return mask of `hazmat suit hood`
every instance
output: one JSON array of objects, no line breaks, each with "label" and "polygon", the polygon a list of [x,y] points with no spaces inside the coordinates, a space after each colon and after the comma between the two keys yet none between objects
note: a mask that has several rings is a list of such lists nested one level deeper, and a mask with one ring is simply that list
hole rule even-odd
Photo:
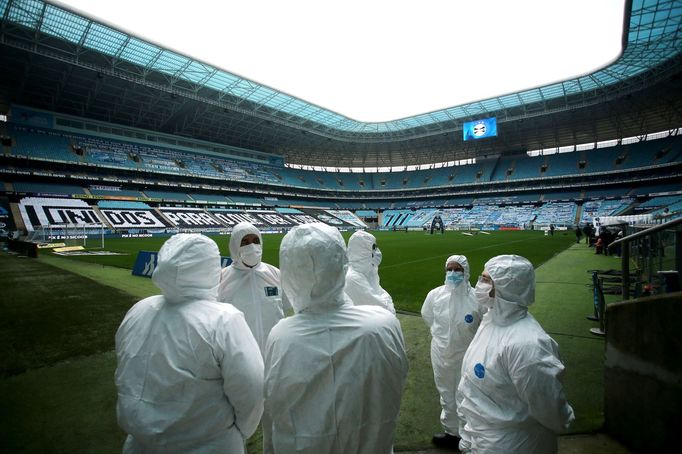
[{"label": "hazmat suit hood", "polygon": [[373,247],[376,243],[376,238],[371,234],[365,231],[359,230],[354,233],[350,238],[348,242],[348,258],[351,268],[362,274],[369,276],[372,275],[378,275],[377,267],[372,265],[372,260],[374,253]]},{"label": "hazmat suit hood", "polygon": [[212,239],[200,234],[176,234],[166,241],[161,248],[158,254],[157,264],[152,276],[153,282],[162,292],[167,302],[172,303],[178,303],[190,300],[202,300],[215,301],[220,280],[220,254],[217,245]]},{"label": "hazmat suit hood", "polygon": [[240,222],[233,227],[229,242],[229,249],[232,260],[231,266],[234,266],[239,269],[250,269],[245,265],[244,265],[240,257],[240,253],[241,241],[246,235],[253,234],[257,235],[260,241],[261,247],[263,243],[262,236],[258,228],[248,222]]},{"label": "hazmat suit hood", "polygon": [[533,265],[526,258],[516,255],[500,255],[491,259],[484,265],[484,269],[488,272],[494,284],[495,293],[492,311],[493,322],[500,325],[506,325],[526,316],[527,312],[527,307],[534,303],[535,293],[535,275]]},{"label": "hazmat suit hood", "polygon": [[296,313],[307,311],[314,312],[324,312],[347,305],[352,305],[343,292],[347,267],[347,261],[345,244],[341,235],[337,229],[322,223],[313,223],[295,226],[284,237],[280,246],[280,266],[282,287]]},{"label": "hazmat suit hood", "polygon": [[464,283],[467,284],[469,283],[470,275],[470,268],[466,257],[462,255],[453,255],[448,257],[445,263],[445,270],[451,262],[455,262],[461,265],[463,269],[464,279]]}]

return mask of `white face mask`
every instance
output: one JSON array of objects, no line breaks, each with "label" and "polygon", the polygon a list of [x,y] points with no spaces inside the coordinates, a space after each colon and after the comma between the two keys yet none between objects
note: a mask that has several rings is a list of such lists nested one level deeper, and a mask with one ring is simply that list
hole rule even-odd
[{"label": "white face mask", "polygon": [[382,254],[379,248],[376,248],[374,251],[372,261],[373,264],[378,268],[382,260]]},{"label": "white face mask", "polygon": [[480,278],[474,290],[475,295],[478,303],[487,308],[492,308],[494,299],[491,297],[489,295],[493,287],[491,283],[483,282]]},{"label": "white face mask", "polygon": [[457,287],[458,286],[464,281],[464,273],[460,271],[446,271],[446,277],[445,281],[446,285]]},{"label": "white face mask", "polygon": [[239,252],[242,263],[250,267],[256,266],[260,263],[262,255],[262,245],[253,243],[243,246],[241,246]]}]

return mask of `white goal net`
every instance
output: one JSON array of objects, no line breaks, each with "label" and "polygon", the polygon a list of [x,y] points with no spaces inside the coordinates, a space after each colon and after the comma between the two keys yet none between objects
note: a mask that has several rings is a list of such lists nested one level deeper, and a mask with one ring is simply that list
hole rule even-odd
[{"label": "white goal net", "polygon": [[106,226],[102,224],[65,224],[57,224],[43,225],[35,227],[33,231],[29,233],[27,240],[36,243],[53,243],[58,242],[66,244],[68,246],[80,246],[94,248],[104,248],[104,234]]}]

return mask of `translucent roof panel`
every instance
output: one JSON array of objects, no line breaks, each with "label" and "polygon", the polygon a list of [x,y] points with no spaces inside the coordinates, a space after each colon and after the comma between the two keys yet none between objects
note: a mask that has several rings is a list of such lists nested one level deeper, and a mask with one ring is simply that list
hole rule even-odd
[{"label": "translucent roof panel", "polygon": [[146,41],[61,7],[36,0],[0,0],[0,14],[3,20],[43,33],[132,64],[248,101],[257,107],[262,106],[290,115],[288,121],[311,122],[327,129],[332,133],[382,134],[403,131],[417,127],[487,115],[501,109],[508,109],[531,103],[559,98],[614,85],[651,69],[680,53],[682,42],[679,32],[682,20],[682,2],[671,0],[633,0],[627,39],[627,46],[619,59],[607,67],[594,73],[544,86],[389,122],[373,123],[359,122],[247,79]]}]

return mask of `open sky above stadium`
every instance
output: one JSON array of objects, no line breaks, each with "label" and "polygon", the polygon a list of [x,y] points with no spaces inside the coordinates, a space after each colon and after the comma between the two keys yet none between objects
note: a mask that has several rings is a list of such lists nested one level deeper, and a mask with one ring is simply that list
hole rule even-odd
[{"label": "open sky above stadium", "polygon": [[254,2],[196,0],[192,2],[169,0],[141,1],[125,0],[112,1],[60,0],[64,4],[98,20],[160,45],[361,122],[383,122],[417,115],[561,81],[590,73],[613,62],[622,52],[624,0],[490,1],[485,2],[376,0],[317,1],[307,0],[288,2],[266,0]]}]

